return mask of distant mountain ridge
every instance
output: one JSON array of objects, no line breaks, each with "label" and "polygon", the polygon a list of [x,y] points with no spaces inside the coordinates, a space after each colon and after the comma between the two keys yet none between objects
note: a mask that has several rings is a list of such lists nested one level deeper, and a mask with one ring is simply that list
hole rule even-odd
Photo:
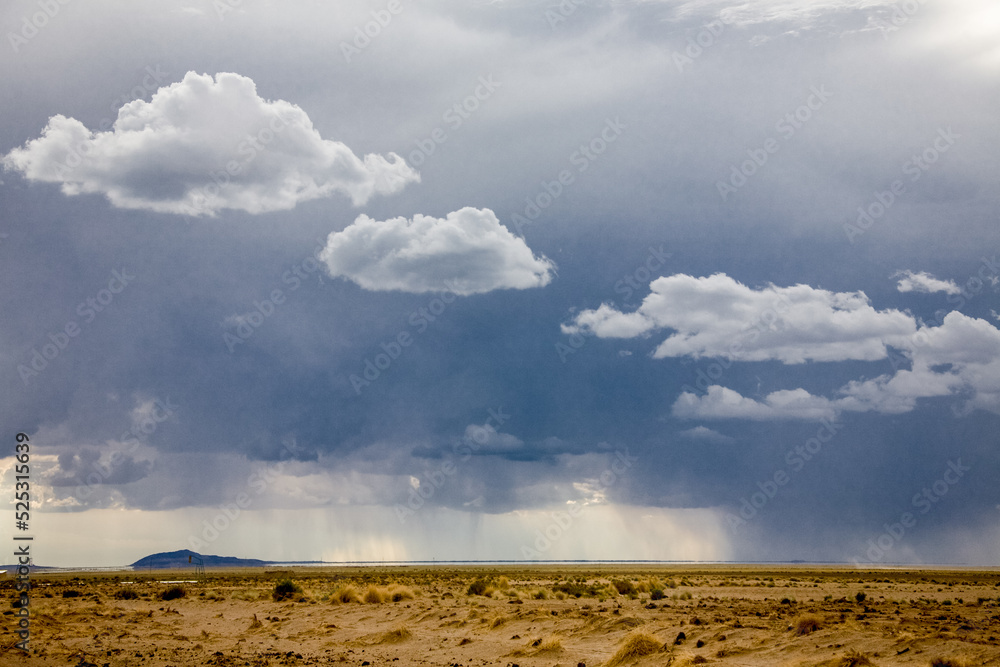
[{"label": "distant mountain ridge", "polygon": [[131,564],[134,569],[173,569],[186,568],[200,562],[206,567],[262,567],[270,564],[270,562],[257,559],[248,559],[229,556],[205,555],[186,549],[183,550],[153,554],[140,559]]},{"label": "distant mountain ridge", "polygon": [[[624,563],[631,564],[645,563],[652,564],[704,564],[708,563],[738,565],[826,565],[830,566],[847,565],[851,563],[838,561],[816,562],[799,560],[781,561],[709,561],[632,559],[614,560],[590,560],[582,559],[548,560],[497,559],[487,560],[419,560],[407,561],[391,560],[367,561],[269,561],[228,556],[206,555],[186,549],[177,551],[156,553],[140,559],[129,565],[103,566],[60,567],[31,564],[31,571],[118,572],[130,569],[163,569],[172,570],[192,568],[200,561],[206,567],[283,567],[329,565],[427,565],[464,564],[470,565],[485,564],[569,564],[578,563],[599,565]],[[0,579],[14,575],[18,568],[17,564],[0,565]]]}]

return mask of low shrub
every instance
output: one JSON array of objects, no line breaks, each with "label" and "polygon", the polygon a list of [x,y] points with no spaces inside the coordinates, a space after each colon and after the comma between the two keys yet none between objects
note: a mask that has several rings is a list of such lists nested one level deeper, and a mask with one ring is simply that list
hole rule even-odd
[{"label": "low shrub", "polygon": [[624,579],[619,580],[613,580],[612,584],[619,594],[624,595],[633,595],[637,593],[637,590],[632,582]]},{"label": "low shrub", "polygon": [[182,598],[186,596],[186,590],[180,586],[174,586],[164,591],[160,596],[161,600],[167,601]]},{"label": "low shrub", "polygon": [[577,598],[584,597],[597,597],[604,591],[604,587],[596,583],[587,585],[589,584],[578,582],[565,582],[552,585],[552,590],[556,593],[562,592],[569,596]]},{"label": "low shrub", "polygon": [[487,590],[493,588],[490,581],[480,578],[476,578],[469,586],[467,590],[467,595],[471,596],[476,595],[487,595]]},{"label": "low shrub", "polygon": [[821,622],[818,617],[811,615],[807,615],[799,618],[794,627],[795,635],[806,635],[821,629]]},{"label": "low shrub", "polygon": [[286,578],[277,583],[272,593],[272,597],[274,601],[281,601],[300,597],[303,593],[303,589],[292,580]]}]

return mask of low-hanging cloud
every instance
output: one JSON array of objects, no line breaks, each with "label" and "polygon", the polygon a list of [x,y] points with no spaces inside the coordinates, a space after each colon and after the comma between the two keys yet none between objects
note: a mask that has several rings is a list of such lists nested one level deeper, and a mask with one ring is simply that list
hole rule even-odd
[{"label": "low-hanging cloud", "polygon": [[833,419],[837,413],[836,407],[828,399],[812,395],[803,389],[777,391],[768,395],[761,401],[746,397],[731,389],[716,385],[709,387],[706,394],[701,396],[688,392],[683,393],[675,402],[672,409],[674,416],[684,419],[743,419],[755,421],[794,420],[810,420]]},{"label": "low-hanging cloud", "polygon": [[924,327],[908,341],[903,353],[910,361],[911,368],[865,381],[852,382],[840,391],[849,399],[884,413],[903,413],[914,409],[917,399],[950,396],[961,396],[963,400],[956,410],[960,414],[967,414],[977,409],[1000,414],[1000,331],[986,320],[975,318],[953,311],[945,316],[939,327]]},{"label": "low-hanging cloud", "polygon": [[712,444],[732,444],[736,442],[736,439],[704,426],[699,426],[694,428],[681,431],[678,435],[687,439]]},{"label": "low-hanging cloud", "polygon": [[717,385],[709,386],[703,396],[686,390],[676,400],[672,408],[673,416],[686,419],[807,420],[835,419],[841,412],[873,412],[883,414],[902,414],[914,411],[919,399],[961,397],[961,402],[955,406],[955,415],[966,415],[978,409],[1000,414],[1000,330],[984,320],[952,312],[936,327],[921,327],[915,335],[906,341],[896,364],[908,362],[910,366],[872,379],[852,381],[838,390],[835,399],[814,395],[804,389],[776,391],[759,400],[747,397],[734,390]]},{"label": "low-hanging cloud", "polygon": [[[650,293],[636,311],[626,313],[606,304],[579,313],[561,329],[568,334],[588,332],[604,338],[643,337],[661,329],[674,330],[655,350],[653,357],[709,357],[740,361],[776,361],[790,363],[892,360],[896,372],[846,384],[830,398],[813,394],[802,388],[778,390],[756,400],[721,385],[708,386],[702,395],[686,389],[672,405],[673,416],[684,419],[808,420],[833,419],[843,411],[900,414],[914,410],[919,399],[961,396],[960,415],[979,409],[1000,414],[1000,331],[990,323],[955,311],[946,315],[937,326],[921,325],[913,315],[896,310],[876,310],[863,292],[836,293],[803,285],[752,289],[721,273],[703,279],[681,274],[653,280]],[[951,292],[953,284],[923,273],[903,272],[894,277],[900,278],[899,291]]]},{"label": "low-hanging cloud", "polygon": [[654,358],[681,357],[714,357],[745,361],[779,361],[786,364],[799,364],[811,361],[879,360],[887,357],[887,346],[915,333],[917,325],[911,317],[897,310],[875,310],[864,292],[838,293],[800,284],[788,287],[768,286],[754,290],[723,273],[700,278],[682,274],[658,278],[650,284],[651,292],[635,312],[626,313],[606,304],[578,313],[570,323],[561,327],[566,334],[590,332],[601,338],[631,338],[663,329],[674,330],[654,351]]},{"label": "low-hanging cloud", "polygon": [[99,448],[85,447],[76,452],[64,452],[58,456],[58,466],[49,471],[47,482],[54,487],[81,487],[101,485],[117,485],[126,484],[144,479],[149,475],[153,467],[153,461],[139,459],[131,455],[119,452],[117,457],[103,456]]},{"label": "low-hanging cloud", "polygon": [[362,215],[343,231],[331,233],[320,256],[331,276],[345,278],[368,290],[419,293],[447,291],[462,296],[502,289],[525,289],[544,286],[551,282],[555,267],[553,262],[542,256],[535,256],[524,240],[511,234],[491,210],[467,207],[439,218],[417,214],[411,220],[402,217],[381,221]]},{"label": "low-hanging cloud", "polygon": [[225,208],[255,213],[292,209],[300,202],[343,193],[358,207],[377,194],[389,195],[418,180],[420,176],[397,154],[356,156],[344,143],[322,138],[304,110],[284,100],[269,101],[259,97],[254,80],[234,73],[220,73],[213,76],[188,72],[181,81],[159,89],[148,102],[139,99],[123,106],[111,131],[92,132],[76,119],[58,115],[51,117],[39,137],[1,157],[5,169],[22,173],[28,180],[61,184],[63,194],[103,193],[115,207],[175,214],[213,216]]},{"label": "low-hanging cloud", "polygon": [[898,272],[892,276],[897,279],[897,291],[904,293],[908,292],[931,293],[941,292],[951,295],[959,294],[963,291],[955,282],[948,280],[941,280],[926,272],[915,272],[907,270]]}]

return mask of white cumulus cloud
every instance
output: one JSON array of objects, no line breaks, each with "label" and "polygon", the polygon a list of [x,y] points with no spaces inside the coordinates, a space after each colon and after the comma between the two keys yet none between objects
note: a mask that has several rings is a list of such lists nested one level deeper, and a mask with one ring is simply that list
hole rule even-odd
[{"label": "white cumulus cloud", "polygon": [[959,412],[966,413],[979,409],[1000,414],[1000,331],[989,322],[954,311],[945,316],[939,327],[924,327],[910,340],[904,354],[910,361],[911,368],[870,380],[850,383],[840,391],[849,399],[882,412],[907,412],[913,409],[920,398],[962,396],[963,400]]},{"label": "white cumulus cloud", "polygon": [[717,385],[709,386],[703,396],[686,390],[675,401],[672,410],[676,417],[691,419],[804,420],[834,419],[842,411],[901,414],[913,411],[921,398],[962,397],[956,407],[956,414],[967,414],[977,409],[1000,414],[1000,330],[984,320],[969,317],[956,311],[947,314],[939,326],[925,326],[905,342],[901,356],[893,361],[900,366],[908,363],[910,368],[898,368],[895,372],[866,380],[853,381],[837,390],[835,399],[813,395],[804,389],[784,390],[772,393],[760,401],[746,397],[734,390]]},{"label": "white cumulus cloud", "polygon": [[320,256],[332,277],[343,277],[368,290],[418,293],[447,291],[462,296],[500,289],[523,289],[546,286],[551,280],[556,266],[544,256],[536,257],[522,239],[515,236],[500,223],[492,210],[467,207],[440,218],[417,214],[411,220],[402,217],[381,221],[362,215],[342,231],[331,233]]},{"label": "white cumulus cloud", "polygon": [[838,406],[826,398],[815,396],[803,389],[775,391],[759,401],[746,397],[735,391],[718,385],[712,385],[702,397],[688,391],[682,393],[675,402],[672,409],[674,416],[685,419],[744,419],[756,421],[791,420],[804,420],[815,421],[835,418],[839,411]]},{"label": "white cumulus cloud", "polygon": [[255,213],[291,209],[300,202],[340,193],[350,198],[355,207],[365,203],[375,194],[393,194],[420,176],[397,154],[356,156],[344,143],[322,138],[305,111],[286,100],[267,101],[258,95],[254,80],[234,73],[220,73],[213,76],[188,72],[181,81],[159,89],[149,102],[137,100],[122,106],[111,131],[90,131],[80,121],[60,115],[52,116],[39,137],[1,157],[5,169],[22,173],[28,180],[61,184],[63,194],[103,193],[114,206],[176,214],[213,216],[225,208]]},{"label": "white cumulus cloud", "polygon": [[801,284],[788,287],[769,286],[753,289],[722,273],[700,278],[682,274],[658,278],[650,284],[651,292],[635,312],[624,313],[607,304],[579,313],[561,329],[568,334],[589,332],[603,338],[625,338],[646,335],[658,330],[674,330],[654,351],[654,357],[713,357],[747,361],[777,360],[789,365],[813,361],[878,360],[887,357],[887,345],[895,344],[916,331],[916,324],[911,317],[897,310],[876,310],[863,292],[833,292]]},{"label": "white cumulus cloud", "polygon": [[[760,399],[745,397],[736,390],[719,385],[702,388],[703,394],[686,387],[671,407],[675,416],[688,419],[806,420],[832,419],[843,411],[897,414],[913,411],[920,399],[939,397],[961,398],[955,412],[965,414],[977,409],[1000,413],[1000,330],[991,323],[953,311],[932,325],[922,324],[912,315],[896,310],[876,310],[863,292],[833,292],[801,284],[789,287],[768,286],[752,289],[721,273],[702,278],[680,274],[658,278],[650,284],[650,293],[635,312],[623,312],[608,304],[576,314],[571,322],[562,326],[563,333],[590,333],[603,338],[633,338],[664,330],[670,332],[655,350],[653,357],[709,357],[740,361],[778,361],[788,365],[814,362],[875,361],[890,359],[896,371],[870,379],[861,379],[840,387],[829,397],[815,395],[801,388],[776,391]],[[926,273],[900,272],[900,290],[960,292],[955,283],[941,281]]]},{"label": "white cumulus cloud", "polygon": [[962,290],[957,284],[949,280],[941,280],[926,272],[914,272],[907,270],[896,273],[893,277],[898,278],[897,287],[898,291],[903,293],[910,292],[931,293],[942,292],[948,294],[960,294]]}]

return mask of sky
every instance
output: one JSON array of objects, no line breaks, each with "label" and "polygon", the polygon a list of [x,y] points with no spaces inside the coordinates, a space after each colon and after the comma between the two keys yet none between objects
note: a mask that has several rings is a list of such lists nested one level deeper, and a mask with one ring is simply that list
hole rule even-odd
[{"label": "sky", "polygon": [[[991,0],[469,0],[381,1],[153,0],[147,2],[11,0],[0,9],[0,419],[0,491],[12,507],[2,531],[32,535],[35,563],[57,566],[119,565],[173,549],[274,560],[477,560],[620,559],[997,565],[1000,551],[1000,277],[1000,124],[1000,9]],[[16,434],[28,437],[31,503],[28,531],[14,528]]]}]

